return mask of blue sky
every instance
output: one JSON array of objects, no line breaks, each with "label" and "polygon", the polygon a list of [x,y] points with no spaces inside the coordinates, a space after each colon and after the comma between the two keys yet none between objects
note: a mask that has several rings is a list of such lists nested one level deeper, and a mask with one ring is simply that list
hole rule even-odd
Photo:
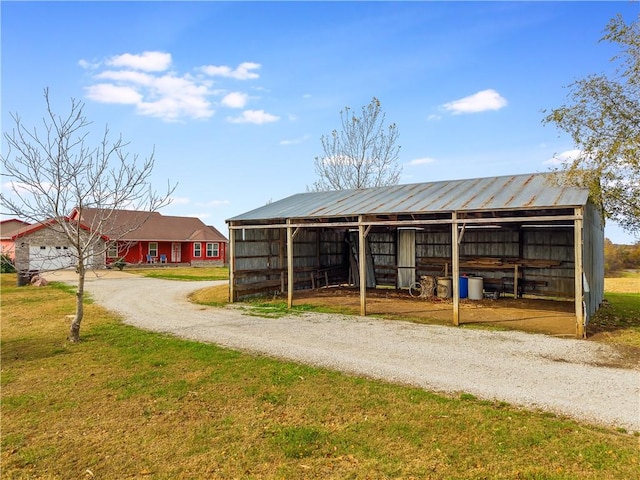
[{"label": "blue sky", "polygon": [[[339,113],[346,105],[357,111],[375,96],[380,99],[387,121],[398,124],[402,183],[409,183],[547,171],[555,156],[570,155],[574,148],[570,139],[552,125],[543,126],[543,110],[558,107],[565,101],[568,83],[591,74],[611,72],[615,46],[598,42],[608,21],[619,13],[629,22],[640,14],[639,2],[82,2],[0,2],[2,58],[2,131],[12,126],[9,113],[19,113],[26,125],[36,125],[44,115],[43,89],[48,86],[54,109],[66,114],[72,97],[85,103],[85,113],[100,134],[107,124],[114,137],[120,134],[131,143],[128,152],[145,157],[155,150],[154,185],[161,189],[168,180],[178,183],[173,204],[163,209],[162,214],[195,216],[227,233],[225,219],[304,190],[315,182],[314,157],[322,155],[320,137],[339,127]],[[605,235],[616,243],[632,243],[637,240],[608,223]]]}]

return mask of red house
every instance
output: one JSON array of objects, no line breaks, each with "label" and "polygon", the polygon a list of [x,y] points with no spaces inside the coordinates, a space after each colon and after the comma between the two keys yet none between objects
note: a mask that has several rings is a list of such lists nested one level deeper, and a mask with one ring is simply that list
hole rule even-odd
[{"label": "red house", "polygon": [[101,234],[109,238],[110,243],[106,260],[107,265],[122,257],[129,264],[151,263],[170,264],[189,264],[193,266],[225,265],[226,261],[228,239],[214,227],[205,225],[200,219],[191,217],[165,216],[157,212],[147,212],[128,210],[103,211],[98,209],[85,208],[80,211],[76,209],[70,214],[71,219],[78,220],[93,229],[99,224]]}]

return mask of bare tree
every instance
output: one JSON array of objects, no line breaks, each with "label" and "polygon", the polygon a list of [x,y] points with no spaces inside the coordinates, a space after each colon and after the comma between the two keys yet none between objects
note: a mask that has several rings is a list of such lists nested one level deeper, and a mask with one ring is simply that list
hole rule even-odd
[{"label": "bare tree", "polygon": [[[83,316],[84,283],[87,270],[96,267],[94,259],[104,255],[109,246],[104,239],[114,233],[105,230],[112,223],[112,218],[121,209],[128,208],[151,213],[168,204],[175,186],[168,184],[166,192],[160,195],[152,188],[149,181],[154,165],[154,153],[140,162],[137,154],[131,158],[125,150],[130,145],[119,136],[115,141],[109,140],[109,131],[107,126],[96,147],[87,145],[91,123],[83,113],[84,104],[72,99],[69,115],[58,116],[52,110],[48,89],[44,93],[47,113],[43,119],[43,130],[28,129],[17,114],[11,114],[15,125],[12,130],[4,133],[8,153],[0,156],[3,169],[2,175],[11,181],[9,191],[0,193],[0,203],[4,214],[14,215],[32,223],[40,223],[62,235],[69,243],[68,255],[73,259],[78,277],[75,315],[70,326],[69,339],[72,343],[80,340],[80,327]],[[84,225],[81,220],[84,209],[95,209],[101,213],[93,217],[91,225]],[[138,227],[140,223],[128,226],[116,234],[122,234]],[[77,220],[68,216],[73,210],[77,213]],[[138,222],[144,222],[145,216],[140,214]]]},{"label": "bare tree", "polygon": [[401,172],[398,162],[400,146],[396,145],[399,134],[395,123],[385,127],[385,115],[382,111],[380,102],[375,96],[368,105],[362,107],[362,113],[360,117],[353,115],[349,106],[340,112],[342,130],[333,130],[330,135],[323,135],[321,139],[324,155],[315,158],[315,168],[318,178],[311,190],[329,190],[358,189],[377,186],[394,185],[398,183]]}]

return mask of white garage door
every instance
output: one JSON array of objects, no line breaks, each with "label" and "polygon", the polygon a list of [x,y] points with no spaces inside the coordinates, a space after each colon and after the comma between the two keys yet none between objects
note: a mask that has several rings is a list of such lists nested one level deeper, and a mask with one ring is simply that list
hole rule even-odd
[{"label": "white garage door", "polygon": [[75,266],[76,260],[67,246],[30,246],[29,269],[34,270],[48,271],[69,268]]}]

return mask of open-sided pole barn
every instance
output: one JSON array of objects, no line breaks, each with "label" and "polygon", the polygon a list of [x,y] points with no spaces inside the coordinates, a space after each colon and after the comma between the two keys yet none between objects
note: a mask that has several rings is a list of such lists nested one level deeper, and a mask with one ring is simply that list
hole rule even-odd
[{"label": "open-sided pole barn", "polygon": [[360,314],[367,314],[367,289],[382,286],[405,288],[425,274],[444,280],[453,292],[453,325],[460,324],[460,300],[467,274],[482,278],[484,289],[512,294],[516,297],[528,295],[544,298],[571,298],[575,301],[576,335],[582,339],[589,318],[598,308],[604,297],[604,232],[600,211],[589,199],[586,189],[557,185],[552,174],[529,174],[351,190],[302,193],[277,201],[227,220],[230,240],[230,297],[232,301],[258,293],[286,292],[288,305],[293,306],[295,290],[347,284],[358,286],[360,293]]}]

